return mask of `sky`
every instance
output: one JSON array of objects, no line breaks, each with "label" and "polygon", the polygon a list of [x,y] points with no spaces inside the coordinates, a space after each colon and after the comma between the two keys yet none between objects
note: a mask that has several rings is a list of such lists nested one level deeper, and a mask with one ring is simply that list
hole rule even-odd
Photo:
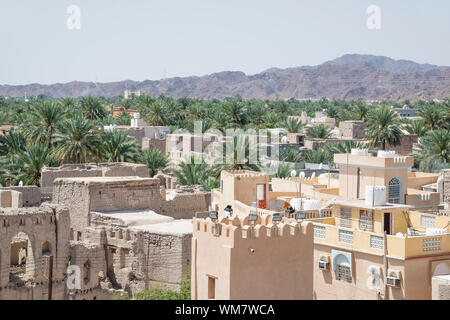
[{"label": "sky", "polygon": [[[199,76],[222,71],[242,71],[248,74],[255,74],[273,67],[283,68],[319,64],[349,53],[382,55],[397,59],[405,59],[423,63],[450,66],[450,1],[444,0],[246,0],[2,0],[0,4],[0,84],[17,85],[35,83],[47,84],[80,81],[109,82],[127,80],[155,80],[172,77]],[[380,8],[381,29],[369,29],[367,8],[373,4]],[[68,6],[76,5],[80,11],[79,20],[73,20],[73,12],[67,13]],[[80,29],[71,29],[67,27],[68,22],[80,21]]]}]

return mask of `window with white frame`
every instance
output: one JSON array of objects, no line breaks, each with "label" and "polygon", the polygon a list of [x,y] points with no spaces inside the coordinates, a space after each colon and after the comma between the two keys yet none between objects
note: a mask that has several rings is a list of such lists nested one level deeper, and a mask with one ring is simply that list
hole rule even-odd
[{"label": "window with white frame", "polygon": [[343,230],[339,230],[339,241],[345,243],[349,244],[353,244],[353,232],[351,231]]},{"label": "window with white frame", "polygon": [[340,208],[340,226],[343,227],[347,228],[351,228],[351,217],[352,213],[351,212],[351,208]]},{"label": "window with white frame", "polygon": [[315,225],[314,228],[314,237],[316,238],[320,238],[325,239],[326,237],[326,228],[325,226],[321,226]]},{"label": "window with white frame", "polygon": [[361,210],[360,213],[359,228],[362,230],[372,232],[373,230],[373,216],[372,212],[364,210]]},{"label": "window with white frame", "polygon": [[351,267],[350,269],[350,267],[346,265],[341,264],[336,266],[336,279],[339,281],[343,281],[345,282],[352,283]]},{"label": "window with white frame", "polygon": [[436,226],[436,219],[435,217],[425,216],[427,215],[422,215],[421,218],[421,225],[422,227],[433,228]]},{"label": "window with white frame", "polygon": [[427,239],[423,239],[423,251],[425,252],[436,251],[440,251],[441,249],[441,238],[425,238]]},{"label": "window with white frame", "polygon": [[370,238],[370,247],[376,249],[380,249],[380,250],[384,249],[384,241],[383,237],[371,235]]},{"label": "window with white frame", "polygon": [[389,203],[393,203],[397,204],[401,203],[401,193],[402,195],[401,188],[401,182],[398,178],[394,178],[390,180],[389,185]]}]

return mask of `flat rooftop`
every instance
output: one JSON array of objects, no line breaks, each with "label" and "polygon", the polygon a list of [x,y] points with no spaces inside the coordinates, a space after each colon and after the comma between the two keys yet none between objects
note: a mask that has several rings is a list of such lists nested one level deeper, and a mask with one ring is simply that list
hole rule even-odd
[{"label": "flat rooftop", "polygon": [[184,219],[174,220],[170,222],[167,222],[147,225],[134,227],[134,229],[138,229],[146,232],[163,235],[181,236],[188,235],[192,234],[193,228],[192,220]]},{"label": "flat rooftop", "polygon": [[147,178],[135,176],[123,176],[119,177],[86,177],[64,178],[56,178],[54,182],[59,181],[90,184],[104,184],[125,183],[135,183],[137,182],[153,184],[156,182],[160,182],[158,178]]},{"label": "flat rooftop", "polygon": [[91,212],[100,216],[121,220],[124,224],[131,227],[138,226],[153,224],[169,222],[175,220],[174,218],[158,214],[151,210],[145,209],[140,210],[122,210],[118,211],[98,212],[99,211]]},{"label": "flat rooftop", "polygon": [[395,204],[387,203],[384,205],[380,206],[376,206],[366,205],[365,200],[338,200],[333,203],[338,204],[336,205],[355,207],[365,209],[381,210],[402,209],[410,209],[414,207],[412,206],[399,204]]},{"label": "flat rooftop", "polygon": [[131,228],[146,232],[164,235],[182,236],[185,235],[192,234],[193,229],[192,220],[176,220],[172,217],[161,215],[151,210],[145,209],[141,210],[126,210],[102,212],[95,211],[91,213],[108,218],[121,220],[124,224]]},{"label": "flat rooftop", "polygon": [[252,177],[267,176],[267,174],[262,172],[258,172],[247,170],[225,170],[221,172],[224,173],[222,174],[229,176],[243,177],[247,176],[248,177]]}]

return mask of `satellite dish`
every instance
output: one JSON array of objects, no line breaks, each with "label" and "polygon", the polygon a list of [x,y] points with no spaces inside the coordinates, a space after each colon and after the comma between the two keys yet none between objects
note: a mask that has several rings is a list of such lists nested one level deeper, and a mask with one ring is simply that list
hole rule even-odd
[{"label": "satellite dish", "polygon": [[281,140],[282,143],[287,143],[288,142],[288,138],[285,136],[283,136]]},{"label": "satellite dish", "polygon": [[315,177],[316,173],[314,171],[311,176],[311,180],[312,179]]},{"label": "satellite dish", "polygon": [[301,171],[303,172],[300,172],[299,177],[303,179],[304,177],[305,179],[305,172]]},{"label": "satellite dish", "polygon": [[296,177],[297,173],[296,170],[292,170],[290,174],[292,178],[293,177]]}]

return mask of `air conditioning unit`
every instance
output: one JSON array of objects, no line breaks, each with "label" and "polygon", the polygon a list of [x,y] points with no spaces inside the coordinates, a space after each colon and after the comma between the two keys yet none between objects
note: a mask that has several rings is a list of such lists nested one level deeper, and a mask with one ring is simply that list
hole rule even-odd
[{"label": "air conditioning unit", "polygon": [[319,269],[322,270],[329,270],[330,263],[329,262],[329,257],[325,255],[323,255],[319,257],[318,266]]},{"label": "air conditioning unit", "polygon": [[322,270],[329,270],[329,263],[324,261],[319,261],[318,264],[319,269]]},{"label": "air conditioning unit", "polygon": [[399,287],[400,285],[400,271],[388,270],[388,275],[386,278],[386,283],[388,286],[395,287]]}]

